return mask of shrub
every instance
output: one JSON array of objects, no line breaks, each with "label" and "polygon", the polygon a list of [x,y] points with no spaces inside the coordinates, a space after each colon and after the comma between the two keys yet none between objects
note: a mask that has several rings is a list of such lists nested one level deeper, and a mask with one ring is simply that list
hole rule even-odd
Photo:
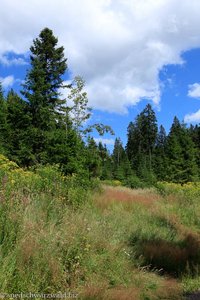
[{"label": "shrub", "polygon": [[135,175],[136,176],[130,176],[126,179],[123,181],[124,185],[133,189],[136,188],[136,189],[139,188],[143,188],[145,187],[145,183],[143,182]]}]

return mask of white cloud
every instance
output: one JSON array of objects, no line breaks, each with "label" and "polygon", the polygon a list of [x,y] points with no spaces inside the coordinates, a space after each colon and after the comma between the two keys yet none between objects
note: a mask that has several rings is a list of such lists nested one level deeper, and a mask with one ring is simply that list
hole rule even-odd
[{"label": "white cloud", "polygon": [[196,112],[191,114],[187,114],[184,119],[185,122],[188,123],[196,123],[200,122],[200,109]]},{"label": "white cloud", "polygon": [[14,84],[15,80],[13,75],[9,75],[11,76],[3,77],[5,78],[0,77],[0,81],[2,85],[2,87],[6,89],[6,88],[10,87]]},{"label": "white cloud", "polygon": [[199,83],[196,83],[189,85],[188,96],[194,98],[199,98],[200,100],[200,85]]},{"label": "white cloud", "polygon": [[104,144],[109,145],[114,145],[115,142],[114,139],[110,139],[100,138],[94,138],[95,142],[98,144],[100,141],[104,146]]},{"label": "white cloud", "polygon": [[22,58],[21,57],[17,58],[11,58],[11,59],[9,58],[5,55],[0,55],[0,63],[6,66],[17,65],[27,65],[27,62]]},{"label": "white cloud", "polygon": [[9,50],[19,54],[27,53],[34,37],[46,26],[54,30],[55,35],[59,37],[60,44],[64,45],[70,69],[73,71],[73,75],[82,75],[86,81],[90,104],[95,108],[120,113],[126,113],[129,106],[134,105],[144,98],[151,99],[155,104],[159,104],[161,93],[161,84],[159,80],[159,72],[166,64],[179,64],[183,63],[181,55],[184,51],[200,46],[200,28],[199,24],[200,14],[200,0],[181,0],[181,6],[179,1],[169,0],[62,0],[55,1],[43,0],[21,0],[20,2],[11,0],[2,0],[0,14],[0,58]]}]

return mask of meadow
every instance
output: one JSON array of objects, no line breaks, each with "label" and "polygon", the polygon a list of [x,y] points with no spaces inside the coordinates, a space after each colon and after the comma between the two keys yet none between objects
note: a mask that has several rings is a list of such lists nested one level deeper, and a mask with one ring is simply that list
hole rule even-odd
[{"label": "meadow", "polygon": [[78,293],[78,299],[89,300],[99,299],[130,300],[190,299],[183,296],[196,291],[200,285],[200,183],[189,183],[182,185],[160,182],[154,187],[146,189],[129,189],[120,185],[120,182],[114,182],[112,186],[95,180],[89,181],[76,175],[68,176],[62,175],[57,166],[36,167],[32,170],[24,170],[0,154],[0,291],[4,293],[63,293],[67,291],[74,291]]}]

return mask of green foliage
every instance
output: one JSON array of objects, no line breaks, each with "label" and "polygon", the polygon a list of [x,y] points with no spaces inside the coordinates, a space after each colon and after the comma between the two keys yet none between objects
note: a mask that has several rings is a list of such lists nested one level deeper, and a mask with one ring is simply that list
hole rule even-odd
[{"label": "green foliage", "polygon": [[85,85],[84,81],[83,80],[80,76],[76,76],[70,87],[70,92],[68,96],[68,99],[73,103],[71,107],[70,106],[69,111],[71,115],[71,119],[76,132],[80,134],[83,130],[82,129],[84,125],[84,124],[91,116],[91,109],[88,105],[88,101],[87,94],[83,89]]},{"label": "green foliage", "polygon": [[[62,75],[64,74],[67,68],[66,59],[64,56],[64,47],[57,47],[58,40],[53,34],[52,30],[45,28],[41,32],[38,38],[33,41],[33,44],[30,48],[31,54],[30,58],[32,67],[27,74],[25,82],[23,86],[24,88],[23,93],[30,103],[32,116],[34,120],[33,119],[33,123],[40,128],[45,126],[46,118],[49,118],[48,113],[46,117],[45,117],[44,113],[52,112],[54,108],[60,109],[62,104],[65,102],[59,99],[60,94],[58,89],[62,87],[63,83]],[[41,114],[38,112],[40,110]]]},{"label": "green foliage", "polygon": [[153,159],[154,159],[153,165],[154,173],[155,173],[158,180],[165,180],[167,174],[166,172],[167,168],[167,164],[166,149],[167,137],[166,132],[163,126],[161,125],[157,136],[155,148],[153,155]]},{"label": "green foliage", "polygon": [[113,178],[117,179],[118,180],[123,181],[127,178],[132,175],[132,171],[131,168],[130,163],[127,156],[122,144],[121,140],[116,138],[113,151],[112,158],[113,165],[112,166]]},{"label": "green foliage", "polygon": [[115,187],[120,186],[122,186],[122,182],[118,180],[106,180],[102,181],[103,184]]},{"label": "green foliage", "polygon": [[19,97],[17,93],[15,93],[12,89],[8,92],[6,102],[7,112],[6,116],[7,132],[7,138],[6,136],[7,143],[5,147],[7,151],[9,158],[13,160],[22,165],[28,165],[31,159],[31,155],[30,138],[29,134],[30,132],[29,128],[30,124],[30,116],[28,110],[28,104]]},{"label": "green foliage", "polygon": [[196,155],[194,143],[189,135],[187,130],[184,126],[180,124],[179,120],[175,116],[167,141],[167,145],[166,147],[168,163],[167,170],[167,175],[166,179],[169,181],[178,182],[182,182],[182,183],[186,182],[191,181],[197,178],[197,172]]},{"label": "green foliage", "polygon": [[[64,174],[79,174],[86,178],[96,177],[105,180],[118,180],[129,186],[146,186],[155,185],[156,181],[164,180],[183,183],[191,181],[197,181],[200,175],[200,136],[199,125],[188,128],[175,117],[170,131],[167,136],[163,125],[158,132],[156,115],[149,103],[128,126],[128,137],[125,150],[119,137],[116,139],[112,155],[103,144],[96,145],[95,141],[88,135],[95,129],[101,136],[105,133],[115,134],[109,126],[101,123],[87,124],[91,116],[91,109],[88,105],[88,98],[85,89],[85,83],[81,76],[76,76],[71,84],[64,86],[63,76],[67,70],[67,60],[64,56],[64,47],[58,47],[58,40],[49,28],[44,28],[37,38],[33,40],[33,44],[30,48],[30,68],[27,73],[23,87],[22,95],[26,98],[26,101],[13,91],[9,91],[5,99],[1,84],[0,87],[0,151],[21,166],[29,167],[39,164],[58,164]],[[65,87],[69,89],[68,97],[69,103],[61,96],[60,90]]]},{"label": "green foliage", "polygon": [[101,162],[99,158],[99,154],[98,147],[96,144],[94,139],[89,137],[88,139],[86,153],[87,157],[86,160],[86,164],[89,171],[90,176],[93,177],[99,177],[100,175]]},{"label": "green foliage", "polygon": [[149,105],[136,117],[135,123],[131,122],[128,127],[128,139],[126,147],[126,152],[133,170],[142,181],[150,185],[155,184],[156,180],[165,180],[175,182],[180,182],[182,183],[190,181],[194,181],[198,179],[198,158],[199,154],[198,133],[198,127],[187,129],[184,124],[180,124],[179,120],[175,117],[168,136],[166,134],[164,127],[162,126],[157,134],[157,127],[155,114]]},{"label": "green foliage", "polygon": [[141,188],[145,188],[146,186],[145,182],[144,182],[139,178],[135,175],[131,175],[133,176],[130,176],[123,181],[124,185],[133,189]]},{"label": "green foliage", "polygon": [[135,171],[138,176],[144,179],[144,173],[152,173],[153,177],[153,168],[152,170],[153,162],[153,155],[157,134],[157,122],[156,118],[155,113],[152,109],[149,103],[145,108],[136,118],[135,122],[130,122],[128,129],[128,139],[126,147],[126,151],[132,167]]},{"label": "green foliage", "polygon": [[0,149],[1,153],[5,153],[6,143],[7,130],[6,113],[7,113],[6,108],[6,103],[4,97],[3,89],[0,81]]},{"label": "green foliage", "polygon": [[192,140],[194,144],[196,155],[196,160],[198,168],[198,173],[200,177],[200,126],[198,125],[193,126],[191,125],[188,131],[189,134],[192,139]]},{"label": "green foliage", "polygon": [[[49,154],[47,150],[48,146],[51,142],[49,139],[49,133],[53,133],[60,124],[64,108],[65,100],[60,99],[60,94],[59,90],[63,84],[62,76],[65,72],[67,68],[66,60],[64,57],[64,47],[57,47],[58,40],[50,29],[46,28],[41,31],[41,32],[38,38],[35,39],[30,49],[31,53],[30,59],[31,61],[31,68],[28,72],[23,87],[22,93],[28,101],[28,105],[30,117],[29,135],[31,142],[31,148],[33,163],[43,163],[48,162],[48,158]],[[63,131],[65,129],[63,123]]]}]

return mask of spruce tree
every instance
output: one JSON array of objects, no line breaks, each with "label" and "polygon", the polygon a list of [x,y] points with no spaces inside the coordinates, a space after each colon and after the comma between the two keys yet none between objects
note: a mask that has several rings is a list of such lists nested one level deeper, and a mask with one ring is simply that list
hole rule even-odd
[{"label": "spruce tree", "polygon": [[48,162],[48,154],[46,150],[49,145],[49,132],[55,130],[58,124],[58,119],[62,116],[65,100],[61,99],[59,90],[63,85],[63,79],[62,77],[66,71],[67,67],[66,59],[64,56],[64,47],[57,47],[58,39],[53,34],[52,30],[45,28],[41,32],[38,38],[33,41],[33,44],[30,48],[31,53],[30,58],[31,68],[28,72],[23,87],[22,93],[28,101],[31,120],[31,129],[30,131],[32,143],[32,155],[34,158],[34,162]]},{"label": "spruce tree", "polygon": [[167,164],[166,151],[166,146],[167,138],[165,128],[161,125],[158,132],[156,142],[154,153],[154,173],[155,173],[158,180],[164,180],[166,177]]},{"label": "spruce tree", "polygon": [[131,122],[128,127],[128,139],[126,147],[126,151],[131,164],[137,175],[141,177],[145,180],[151,178],[153,173],[152,169],[153,163],[153,153],[155,146],[157,134],[157,122],[155,113],[149,103],[142,112],[136,117],[135,122]]},{"label": "spruce tree", "polygon": [[6,117],[6,110],[7,112],[6,104],[5,100],[2,85],[0,81],[0,152],[2,153],[6,153],[6,144],[7,144],[6,140],[7,136]]},{"label": "spruce tree", "polygon": [[18,94],[11,89],[8,93],[6,101],[7,107],[7,146],[6,144],[8,156],[11,160],[17,161],[16,162],[21,165],[27,165],[30,163],[31,155],[31,150],[30,143],[31,145],[30,134],[30,116],[28,110],[28,104],[20,98]]},{"label": "spruce tree", "polygon": [[158,130],[157,126],[157,122],[155,114],[150,104],[148,104],[145,108],[140,114],[137,121],[141,135],[141,150],[144,155],[144,159],[146,160],[145,157],[147,157],[147,161],[145,161],[146,168],[151,171],[152,167],[152,159],[153,151],[155,147],[155,145],[157,134],[157,130]]},{"label": "spruce tree", "polygon": [[98,147],[93,137],[88,137],[87,144],[86,155],[87,153],[86,166],[89,171],[90,177],[99,177],[101,172],[101,161],[99,155]]},{"label": "spruce tree", "polygon": [[116,138],[115,142],[112,156],[113,164],[113,174],[114,178],[115,178],[122,181],[126,180],[129,175],[130,177],[132,173],[130,163],[128,159],[127,155],[123,146],[120,138]]},{"label": "spruce tree", "polygon": [[197,172],[196,155],[195,146],[184,124],[180,124],[180,123],[177,117],[175,117],[168,136],[167,141],[167,148],[166,146],[167,154],[167,166],[168,164],[167,173],[167,178],[169,181],[178,182],[182,183],[194,180],[197,176]]},{"label": "spruce tree", "polygon": [[200,178],[200,125],[194,125],[196,126],[191,125],[188,131],[190,136],[191,137],[193,142],[195,146],[196,154],[196,158],[198,169],[198,173]]}]

